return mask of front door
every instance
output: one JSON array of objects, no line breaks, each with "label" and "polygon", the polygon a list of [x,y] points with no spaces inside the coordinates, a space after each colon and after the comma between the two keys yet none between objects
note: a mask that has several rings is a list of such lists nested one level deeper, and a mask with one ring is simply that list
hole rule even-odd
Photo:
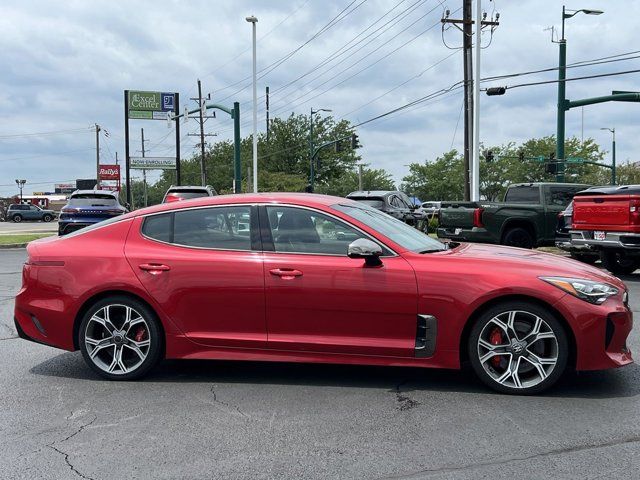
[{"label": "front door", "polygon": [[385,249],[388,254],[382,258],[383,266],[376,268],[366,267],[363,260],[347,258],[347,249],[351,241],[368,235],[332,216],[308,208],[281,206],[260,207],[261,231],[263,235],[267,327],[269,348],[285,350],[414,357],[417,311],[417,291],[415,275],[411,266],[402,258]]},{"label": "front door", "polygon": [[134,271],[148,292],[158,303],[166,315],[193,341],[214,346],[262,348],[266,346],[266,332],[262,257],[251,237],[251,232],[257,232],[252,223],[255,207],[241,205],[185,209],[153,215],[135,221],[126,243],[125,254]]}]

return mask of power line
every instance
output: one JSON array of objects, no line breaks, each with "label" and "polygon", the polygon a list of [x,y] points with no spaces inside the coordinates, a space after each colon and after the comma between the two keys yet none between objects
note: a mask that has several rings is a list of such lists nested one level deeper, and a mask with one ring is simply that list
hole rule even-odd
[{"label": "power line", "polygon": [[[636,69],[634,70],[630,70],[618,72],[613,72],[586,76],[569,78],[563,80],[564,82],[595,78],[623,75],[627,74],[636,73],[640,72],[640,69]],[[542,81],[536,82],[532,82],[507,86],[504,88],[511,89],[526,86],[531,86],[547,84],[553,83],[557,83],[562,80],[555,80]]]},{"label": "power line", "polygon": [[88,132],[92,132],[94,128],[93,126],[89,127],[64,130],[42,132],[24,133],[18,134],[14,134],[0,135],[0,139],[24,138],[38,136],[46,136],[64,134],[81,133]]}]

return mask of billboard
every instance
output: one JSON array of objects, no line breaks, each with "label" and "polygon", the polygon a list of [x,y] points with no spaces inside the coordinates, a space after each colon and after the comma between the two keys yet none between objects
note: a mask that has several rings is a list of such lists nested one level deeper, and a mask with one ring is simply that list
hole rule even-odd
[{"label": "billboard", "polygon": [[77,189],[76,184],[70,183],[57,183],[59,184],[54,184],[54,192],[57,194],[68,194],[72,193]]},{"label": "billboard", "polygon": [[100,165],[99,172],[99,177],[100,181],[107,180],[120,180],[120,165],[115,164],[113,165]]},{"label": "billboard", "polygon": [[176,169],[176,157],[130,157],[130,168],[141,169]]},{"label": "billboard", "polygon": [[175,93],[144,91],[129,91],[128,95],[127,104],[128,118],[135,119],[162,120],[167,120],[167,114],[175,109]]}]

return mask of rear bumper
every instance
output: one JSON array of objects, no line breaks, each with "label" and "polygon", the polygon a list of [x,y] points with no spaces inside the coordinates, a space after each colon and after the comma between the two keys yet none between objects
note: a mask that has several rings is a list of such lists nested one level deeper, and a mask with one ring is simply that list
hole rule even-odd
[{"label": "rear bumper", "polygon": [[491,243],[497,243],[493,235],[483,227],[460,228],[448,227],[441,227],[437,229],[437,234],[438,238],[444,238],[459,241],[468,242]]},{"label": "rear bumper", "polygon": [[579,247],[583,246],[597,249],[604,248],[636,249],[640,252],[640,234],[624,232],[605,232],[605,238],[601,240],[594,239],[594,231],[588,230],[570,230],[570,241],[572,246]]}]

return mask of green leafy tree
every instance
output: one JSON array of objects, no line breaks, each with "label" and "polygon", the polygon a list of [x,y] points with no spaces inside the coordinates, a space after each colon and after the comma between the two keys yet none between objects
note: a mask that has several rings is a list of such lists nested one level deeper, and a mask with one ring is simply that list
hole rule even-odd
[{"label": "green leafy tree", "polygon": [[[347,171],[340,177],[332,180],[320,186],[316,191],[319,193],[344,197],[350,193],[358,190],[359,184],[359,176],[357,171]],[[377,169],[363,168],[362,175],[362,184],[363,190],[395,190],[395,185],[392,177],[390,173],[383,169]]]}]

